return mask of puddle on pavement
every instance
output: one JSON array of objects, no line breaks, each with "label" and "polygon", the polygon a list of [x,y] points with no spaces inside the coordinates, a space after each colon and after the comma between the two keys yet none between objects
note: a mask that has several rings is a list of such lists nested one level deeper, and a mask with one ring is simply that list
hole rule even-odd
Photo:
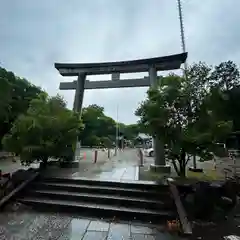
[{"label": "puddle on pavement", "polygon": [[99,179],[104,179],[108,178],[109,180],[113,179],[116,180],[114,179],[119,179],[120,181],[120,179],[123,174],[125,170],[125,168],[121,169],[123,168],[119,169],[113,169],[113,171],[109,172],[103,172],[100,174],[98,176]]}]

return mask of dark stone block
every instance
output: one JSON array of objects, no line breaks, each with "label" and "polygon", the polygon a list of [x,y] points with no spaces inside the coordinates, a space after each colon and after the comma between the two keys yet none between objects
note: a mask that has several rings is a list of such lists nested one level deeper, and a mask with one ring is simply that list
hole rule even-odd
[{"label": "dark stone block", "polygon": [[18,170],[12,174],[11,180],[12,184],[16,187],[17,186],[23,182],[29,179],[36,171],[35,169],[31,168],[27,170],[19,169],[21,170]]},{"label": "dark stone block", "polygon": [[75,168],[79,167],[79,161],[61,161],[59,164],[61,168]]},{"label": "dark stone block", "polygon": [[189,167],[189,171],[195,172],[199,172],[202,173],[203,171],[203,169],[201,168],[197,168]]}]

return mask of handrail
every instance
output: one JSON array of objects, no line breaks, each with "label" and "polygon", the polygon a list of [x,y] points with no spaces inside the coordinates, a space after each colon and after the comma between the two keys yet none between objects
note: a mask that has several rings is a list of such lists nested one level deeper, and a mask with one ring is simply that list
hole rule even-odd
[{"label": "handrail", "polygon": [[190,222],[188,220],[186,212],[181,201],[177,187],[172,183],[173,180],[168,178],[167,180],[168,186],[169,184],[170,191],[174,199],[177,210],[179,217],[183,232],[184,235],[191,235],[192,233],[192,228]]},{"label": "handrail", "polygon": [[8,194],[7,196],[3,197],[0,201],[0,208],[3,207],[4,203],[5,205],[7,201],[8,201],[15,195],[19,192],[25,187],[39,175],[39,172],[36,173],[28,179],[22,183]]}]

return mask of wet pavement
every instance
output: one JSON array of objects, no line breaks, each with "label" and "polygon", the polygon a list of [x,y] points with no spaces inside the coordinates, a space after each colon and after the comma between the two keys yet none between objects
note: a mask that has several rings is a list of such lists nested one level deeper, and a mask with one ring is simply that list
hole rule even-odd
[{"label": "wet pavement", "polygon": [[38,213],[23,205],[14,206],[12,205],[7,207],[7,210],[0,215],[0,239],[9,240],[77,240],[100,240],[104,239],[109,240],[119,240],[123,239],[134,240],[139,240],[143,239],[148,240],[155,240],[153,239],[165,240],[180,239],[179,237],[170,235],[169,233],[165,232],[163,227],[159,228],[157,226],[149,225],[144,225],[131,222],[117,222],[116,219],[113,221],[106,221],[95,219],[88,219],[75,215],[70,216],[70,215],[54,213]]},{"label": "wet pavement", "polygon": [[[95,164],[94,161],[93,150],[89,149],[82,149],[81,152],[79,151],[76,152],[76,162],[78,162],[78,166],[77,163],[74,167],[68,168],[61,168],[57,165],[58,166],[48,166],[48,168],[43,172],[41,174],[47,177],[65,177],[70,178],[74,175],[78,177],[88,178],[92,178],[96,176],[97,174],[101,173],[102,166],[111,161],[111,157],[109,160],[108,157],[107,151],[98,150],[98,158]],[[81,156],[85,154],[85,157]]]},{"label": "wet pavement", "polygon": [[[58,240],[98,240],[102,239],[111,240],[118,240],[122,239],[135,240],[139,240],[143,239],[150,240],[158,239],[161,240],[180,239],[179,237],[173,236],[166,232],[163,226],[144,225],[133,222],[120,222],[116,219],[110,220],[94,219],[82,218],[80,212],[74,215],[55,213],[42,213],[36,212],[31,208],[21,205],[15,205],[17,204],[7,206],[0,216],[0,239],[10,240],[47,240],[51,239]],[[64,177],[80,178],[84,178],[104,180],[124,181],[129,180],[137,180],[138,176],[138,172],[137,172],[139,160],[135,149],[129,149],[122,152],[120,151],[117,156],[111,158],[103,162],[99,165],[91,165],[90,170],[86,171],[77,170],[68,172],[68,176]],[[59,171],[55,171],[55,175],[56,177]]]},{"label": "wet pavement", "polygon": [[[80,178],[91,179],[100,180],[123,181],[128,181],[126,180],[134,181],[138,180],[138,167],[139,161],[136,150],[134,149],[127,149],[123,151],[118,151],[117,156],[113,156],[112,158],[108,160],[104,163],[100,165],[96,168],[93,167],[95,166],[90,167],[88,170],[83,172],[81,171],[75,173],[70,177],[75,178]],[[81,161],[80,163],[80,169],[81,167]]]}]

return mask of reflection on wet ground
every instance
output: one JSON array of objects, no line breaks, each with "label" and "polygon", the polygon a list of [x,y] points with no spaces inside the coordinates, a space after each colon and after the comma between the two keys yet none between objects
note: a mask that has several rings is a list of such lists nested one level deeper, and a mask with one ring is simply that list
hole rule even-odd
[{"label": "reflection on wet ground", "polygon": [[[77,216],[55,213],[52,214],[35,212],[31,208],[21,205],[12,204],[6,207],[0,216],[0,239],[9,240],[48,240],[52,239],[57,240],[92,240],[90,239],[98,240],[102,239],[113,240],[123,239],[134,240],[139,240],[143,239],[147,240],[162,239],[160,240],[180,239],[164,232],[155,226],[151,225],[147,226],[131,222],[117,222],[117,220],[111,221],[104,221],[100,219],[87,219],[81,217],[81,212],[79,212]],[[129,180],[137,180],[138,176],[137,170],[138,160],[135,150],[127,150],[100,165],[95,165],[92,170],[86,171],[78,171],[69,169],[66,171],[55,171],[50,173],[54,176],[77,177],[104,180],[114,180],[118,181]]]},{"label": "reflection on wet ground", "polygon": [[[136,150],[130,149],[131,150],[126,150],[122,152],[119,152],[117,156],[112,157],[112,158],[96,168],[92,167],[92,170],[91,167],[88,171],[80,172],[82,171],[77,172],[72,175],[73,178],[84,178],[102,180],[122,181],[127,180],[138,180],[138,157],[136,153]],[[80,163],[80,169],[81,167],[81,161]]]},{"label": "reflection on wet ground", "polygon": [[[95,175],[90,178],[92,179],[99,180],[103,180],[120,181],[131,180],[133,181],[138,180],[138,173],[137,175],[138,168],[137,166],[123,167],[118,166],[118,168],[112,168],[110,172],[110,170],[106,171],[103,171],[99,170]],[[77,173],[76,173],[72,175],[72,178],[78,178],[78,177],[82,178],[89,179],[89,176],[85,177],[80,177],[82,176]]]},{"label": "reflection on wet ground", "polygon": [[54,213],[55,214],[45,213],[38,213],[29,208],[22,205],[9,205],[0,217],[0,239],[10,240],[48,240],[52,239],[59,240],[92,240],[90,239],[98,240],[102,239],[113,240],[123,239],[134,240],[139,240],[143,239],[147,240],[162,239],[160,240],[180,239],[162,231],[164,230],[161,226],[161,229],[156,226],[148,225],[140,225],[132,222],[117,222],[116,219],[113,221],[105,221],[98,219],[88,219],[75,215],[70,215]]}]

